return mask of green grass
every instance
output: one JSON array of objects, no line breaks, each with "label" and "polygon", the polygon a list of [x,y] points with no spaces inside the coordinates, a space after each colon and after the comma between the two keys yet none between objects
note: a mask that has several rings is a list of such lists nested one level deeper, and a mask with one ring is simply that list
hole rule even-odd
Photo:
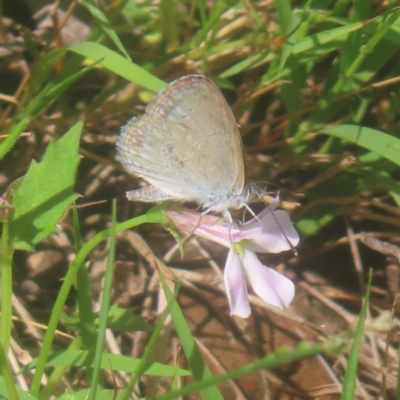
[{"label": "green grass", "polygon": [[[291,255],[266,261],[275,265],[285,261],[287,273],[298,283],[307,278],[308,265],[330,265],[331,250],[351,241],[345,233],[345,219],[358,237],[361,230],[398,242],[400,193],[399,179],[400,151],[399,87],[400,11],[393,0],[379,5],[371,0],[329,2],[320,0],[299,2],[280,0],[274,3],[239,1],[204,2],[142,1],[129,0],[105,3],[85,0],[73,11],[90,30],[89,36],[63,45],[52,36],[37,40],[22,29],[3,28],[23,42],[24,52],[5,56],[0,74],[0,129],[0,168],[3,186],[1,259],[0,394],[6,399],[91,398],[114,398],[114,388],[118,388],[118,398],[145,398],[172,399],[195,393],[205,399],[223,399],[231,389],[252,399],[238,378],[285,371],[286,365],[320,355],[332,367],[342,353],[349,361],[335,372],[342,400],[356,398],[356,393],[368,393],[373,398],[400,398],[399,388],[380,385],[384,378],[371,379],[357,367],[375,349],[374,367],[383,363],[397,383],[398,360],[393,355],[396,345],[388,341],[389,357],[382,346],[382,332],[372,329],[364,336],[364,325],[385,313],[378,293],[391,296],[382,280],[385,263],[361,247],[345,257],[349,270],[361,260],[363,290],[353,293],[358,284],[355,272],[339,283],[329,275],[324,277],[327,286],[349,285],[347,301],[338,295],[337,304],[347,313],[339,325],[329,318],[335,296],[325,300],[304,291],[308,309],[295,302],[290,312],[279,312],[253,301],[253,317],[245,322],[229,317],[222,285],[207,281],[195,281],[198,263],[190,263],[191,252],[185,247],[183,259],[166,256],[164,261],[174,269],[175,281],[165,281],[162,257],[176,242],[161,229],[170,228],[163,207],[145,208],[140,204],[127,204],[123,195],[132,185],[116,161],[114,144],[121,125],[133,115],[140,115],[148,101],[171,80],[190,73],[206,74],[219,86],[230,101],[242,133],[249,180],[270,181],[305,196],[291,215],[301,236],[298,260]],[[69,264],[52,304],[46,304],[45,335],[39,346],[18,322],[13,325],[13,289],[18,297],[29,255],[50,249],[62,252]],[[237,344],[239,364],[227,366],[213,358],[213,345],[200,334],[212,319],[199,322],[184,299],[190,289],[192,295],[227,333],[226,346],[233,340]],[[119,302],[117,265],[126,262],[140,280],[140,300],[132,299],[131,309],[115,306]],[[7,356],[13,337],[35,360],[16,371]],[[107,258],[100,293],[92,274],[99,257]],[[121,354],[113,354],[105,345],[108,328],[115,332]],[[17,86],[6,86],[16,59],[23,65]],[[272,345],[261,328],[265,322],[283,335]],[[212,263],[213,249],[200,251],[202,266]],[[149,249],[137,237],[121,236],[134,227],[147,240]],[[68,332],[74,338],[67,343],[57,339],[57,328]],[[326,311],[321,323],[313,312],[316,303]],[[34,314],[37,306],[25,301],[26,310]],[[188,268],[188,276],[176,267],[179,263]],[[222,267],[226,254],[215,258]],[[279,398],[279,391],[271,391],[271,398]],[[279,317],[288,324],[283,327],[275,319]],[[28,391],[17,377],[26,379]],[[370,285],[366,273],[372,267]],[[355,284],[345,281],[353,275]],[[363,306],[361,300],[368,285]],[[215,332],[214,342],[222,332]]]}]

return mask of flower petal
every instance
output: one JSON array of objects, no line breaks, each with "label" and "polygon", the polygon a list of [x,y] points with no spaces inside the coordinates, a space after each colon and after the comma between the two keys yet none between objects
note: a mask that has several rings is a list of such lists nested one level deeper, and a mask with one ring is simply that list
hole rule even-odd
[{"label": "flower petal", "polygon": [[175,207],[166,210],[166,215],[175,226],[185,232],[209,239],[226,247],[230,248],[236,234],[241,232],[229,222],[220,217],[210,215],[206,215],[198,212],[180,207]]},{"label": "flower petal", "polygon": [[227,259],[224,271],[224,280],[228,299],[230,306],[230,314],[240,316],[238,317],[246,318],[250,315],[251,311],[248,299],[245,274],[242,267],[242,264],[236,249],[231,247]]},{"label": "flower petal", "polygon": [[250,230],[242,232],[243,238],[251,239],[246,246],[253,251],[267,253],[278,253],[282,251],[290,250],[292,247],[297,245],[299,241],[299,236],[292,223],[288,214],[282,210],[278,210],[271,213],[265,214],[262,219],[262,229],[258,231],[254,228]]},{"label": "flower petal", "polygon": [[242,259],[243,266],[247,277],[255,293],[268,304],[274,305],[280,308],[287,308],[293,299],[295,290],[293,282],[288,279],[274,270],[263,265],[259,260],[254,252],[246,248],[245,247]]}]

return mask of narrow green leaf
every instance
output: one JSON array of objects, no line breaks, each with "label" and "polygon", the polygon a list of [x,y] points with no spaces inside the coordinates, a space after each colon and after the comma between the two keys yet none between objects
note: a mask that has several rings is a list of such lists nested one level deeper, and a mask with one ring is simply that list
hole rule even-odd
[{"label": "narrow green leaf", "polygon": [[[201,43],[205,40],[209,32],[214,28],[216,24],[219,24],[222,15],[229,7],[228,2],[226,1],[215,2],[216,6],[211,16],[197,35],[192,42],[193,49],[199,47]],[[234,0],[233,3],[238,3]]]},{"label": "narrow green leaf", "polygon": [[298,54],[307,51],[311,49],[338,39],[346,40],[348,34],[359,29],[363,28],[366,24],[365,22],[358,22],[360,23],[355,23],[325,31],[309,36],[302,40],[294,44],[292,50],[292,54]]},{"label": "narrow green leaf", "polygon": [[[281,347],[275,352],[267,355],[257,362],[251,363],[239,368],[231,370],[226,374],[215,375],[200,382],[196,382],[185,386],[179,390],[167,393],[157,397],[157,400],[172,400],[200,390],[213,385],[224,382],[230,379],[235,379],[260,370],[277,368],[283,364],[314,356],[324,351],[330,354],[336,355],[343,352],[347,343],[347,338],[343,338],[336,336],[323,343],[318,343],[314,345],[307,342],[302,342],[294,349],[290,349],[286,346]],[[211,397],[207,399],[215,399]]]},{"label": "narrow green leaf", "polygon": [[83,3],[102,28],[102,29],[115,45],[125,56],[128,60],[132,60],[124,47],[118,36],[113,29],[110,24],[107,17],[93,0],[83,0]]},{"label": "narrow green leaf", "polygon": [[[86,243],[82,247],[71,264],[65,277],[56,301],[53,307],[53,309],[42,344],[36,367],[32,381],[30,392],[32,395],[37,396],[39,392],[41,384],[41,378],[44,373],[47,361],[50,354],[55,332],[66,301],[78,270],[85,260],[88,255],[96,246],[109,237],[110,233],[110,229],[106,229],[98,233]],[[117,232],[121,232],[144,223],[156,223],[167,224],[168,220],[161,206],[151,208],[145,215],[132,219],[117,225]]]},{"label": "narrow green leaf", "polygon": [[[71,366],[92,368],[94,360],[94,352],[83,350],[68,350],[62,351],[53,352],[48,358],[46,365],[51,366],[67,365]],[[126,356],[108,353],[103,353],[101,361],[101,369],[109,370],[111,366],[114,371],[122,371],[131,373],[135,372],[141,361],[142,360]],[[147,375],[161,376],[170,377],[175,375],[175,367],[149,361],[143,373]],[[35,359],[23,369],[30,369],[35,368],[38,359]],[[183,369],[179,369],[179,376],[189,376],[192,374],[188,371]]]},{"label": "narrow green leaf", "polygon": [[34,117],[44,110],[47,107],[62,93],[75,82],[90,70],[103,60],[99,59],[89,66],[84,68],[79,71],[68,76],[59,83],[56,77],[55,82],[57,83],[52,82],[39,93],[33,100],[27,108],[27,115],[30,117]]},{"label": "narrow green leaf", "polygon": [[[61,382],[62,382],[64,377],[68,374],[69,365],[61,365],[54,367],[49,377],[48,376],[46,385],[43,386],[38,397],[38,400],[48,400],[52,397],[59,387]],[[80,350],[82,347],[82,338],[78,336],[69,344],[67,351]]]},{"label": "narrow green leaf", "polygon": [[116,233],[116,202],[114,198],[112,205],[112,218],[110,232],[110,243],[108,252],[108,256],[104,282],[103,293],[100,310],[99,321],[99,325],[94,355],[93,368],[93,373],[88,400],[95,400],[98,386],[101,381],[101,365],[106,333],[108,313],[111,301],[111,293],[113,278],[115,255]]},{"label": "narrow green leaf", "polygon": [[284,36],[288,33],[291,28],[290,27],[291,20],[293,16],[293,12],[290,1],[288,0],[275,0],[275,4],[279,18],[280,35]]},{"label": "narrow green leaf", "polygon": [[0,374],[3,376],[0,376],[1,380],[0,381],[0,394],[4,394],[7,399],[14,400],[19,400],[18,391],[18,387],[14,382],[12,370],[7,358],[6,353],[3,346],[3,339],[0,343]]},{"label": "narrow green leaf", "polygon": [[8,399],[12,400],[16,398],[16,399],[23,400],[37,400],[37,399],[22,389],[20,387],[16,386],[17,397],[11,397],[6,387],[5,381],[3,377],[4,376],[0,376],[0,393],[1,399]]},{"label": "narrow green leaf", "polygon": [[49,78],[54,71],[57,64],[67,51],[64,47],[51,50],[42,57],[38,58],[26,89],[30,96],[34,95],[41,89],[43,84],[49,82]]},{"label": "narrow green leaf", "polygon": [[18,123],[14,126],[12,128],[5,140],[0,143],[0,159],[2,159],[15,143],[18,139],[19,135],[23,132],[33,117],[37,115],[52,104],[52,102],[78,79],[95,66],[100,61],[97,61],[89,66],[84,68],[78,72],[68,76],[59,83],[56,76],[54,85],[54,82],[46,86],[31,102],[27,108],[27,110],[20,119]]},{"label": "narrow green leaf", "polygon": [[[88,269],[84,263],[80,267],[78,272],[76,281],[79,317],[77,324],[79,327],[83,343],[83,348],[86,350],[94,350],[97,339],[97,333],[95,321],[95,314],[92,305],[92,288]],[[75,249],[76,254],[80,251],[83,242],[80,230],[78,211],[74,203],[73,212],[74,229]],[[68,319],[72,318],[70,316],[64,315]]]},{"label": "narrow green leaf", "polygon": [[318,132],[330,135],[356,143],[358,145],[376,153],[400,166],[400,139],[377,130],[365,127],[349,125],[340,125],[323,129]]},{"label": "narrow green leaf", "polygon": [[[357,30],[359,31],[354,32],[348,36],[343,48],[342,56],[340,60],[340,69],[342,74],[345,74],[347,70],[358,55],[360,50],[360,43],[362,43],[362,30]],[[355,23],[360,22],[367,19],[371,17],[371,0],[355,0],[355,9],[353,14],[351,18],[351,22]]]},{"label": "narrow green leaf", "polygon": [[258,67],[266,63],[268,63],[275,59],[277,56],[275,53],[269,51],[258,54],[252,55],[241,61],[235,64],[231,67],[227,69],[218,76],[222,78],[227,78],[238,74],[244,71],[254,68]]},{"label": "narrow green leaf", "polygon": [[[164,309],[161,314],[159,318],[156,326],[152,333],[150,338],[145,347],[140,359],[140,362],[130,380],[126,386],[121,396],[121,400],[129,400],[132,392],[134,388],[143,374],[149,364],[149,361],[152,354],[157,354],[156,352],[160,349],[159,345],[161,344],[160,340],[162,331],[163,331],[172,306],[176,302],[170,302]],[[158,354],[157,357],[161,358],[163,354]]]},{"label": "narrow green leaf", "polygon": [[[168,304],[171,305],[171,316],[178,335],[195,380],[200,384],[204,379],[208,379],[212,377],[212,375],[205,361],[197,344],[181,310],[173,294],[166,283],[164,277],[159,273],[161,283],[163,287]],[[210,385],[210,387],[199,389],[202,397],[204,399],[222,400],[223,399],[217,385]]]},{"label": "narrow green leaf", "polygon": [[114,330],[131,332],[134,331],[153,331],[153,327],[145,321],[145,320],[142,316],[134,314],[131,309],[122,309],[115,304],[110,307],[108,315],[107,327]]},{"label": "narrow green leaf", "polygon": [[69,47],[70,50],[92,60],[97,60],[101,58],[104,58],[101,65],[118,75],[128,80],[136,83],[154,92],[157,92],[166,86],[166,83],[162,81],[136,64],[129,61],[125,58],[113,51],[99,44],[90,42],[82,42]]},{"label": "narrow green leaf", "polygon": [[364,330],[364,326],[367,314],[368,309],[373,270],[370,268],[368,285],[367,290],[357,325],[352,344],[347,364],[342,390],[341,400],[352,400],[356,398],[356,383],[358,367],[358,360],[361,349]]},{"label": "narrow green leaf", "polygon": [[[58,400],[87,400],[90,389],[85,389],[83,390],[71,393],[67,392],[65,393],[60,397],[58,397]],[[114,389],[109,389],[99,388],[97,394],[97,400],[117,400],[116,394],[116,390]]]}]

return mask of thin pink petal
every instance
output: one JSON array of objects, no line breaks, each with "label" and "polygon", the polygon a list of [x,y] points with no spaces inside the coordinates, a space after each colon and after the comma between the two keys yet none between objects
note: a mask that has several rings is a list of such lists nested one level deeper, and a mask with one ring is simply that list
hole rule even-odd
[{"label": "thin pink petal", "polygon": [[243,265],[247,277],[255,293],[263,300],[267,303],[274,305],[280,308],[287,308],[293,299],[295,291],[293,282],[288,279],[274,270],[263,265],[259,260],[254,252],[245,248],[242,258]]},{"label": "thin pink petal", "polygon": [[230,306],[230,314],[240,316],[238,317],[246,318],[250,315],[251,311],[248,300],[248,296],[246,284],[246,279],[239,256],[233,247],[229,251],[224,271],[224,280],[228,299]]},{"label": "thin pink petal", "polygon": [[248,239],[250,239],[246,247],[254,251],[259,252],[277,253],[291,249],[290,244],[295,247],[299,241],[299,236],[292,223],[288,214],[282,210],[278,210],[263,216],[262,222],[262,228],[258,231],[254,228],[241,234]]},{"label": "thin pink petal", "polygon": [[180,229],[190,234],[206,238],[229,248],[237,232],[241,232],[236,228],[234,228],[230,222],[225,220],[221,217],[209,215],[204,215],[198,212],[181,207],[179,208],[172,208],[166,211],[167,217]]}]

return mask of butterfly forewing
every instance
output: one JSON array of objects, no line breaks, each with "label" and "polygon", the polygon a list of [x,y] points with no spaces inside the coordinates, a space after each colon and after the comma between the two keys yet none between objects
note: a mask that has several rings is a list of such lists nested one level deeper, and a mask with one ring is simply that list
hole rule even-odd
[{"label": "butterfly forewing", "polygon": [[196,201],[201,205],[208,204],[211,200],[222,203],[224,199],[234,195],[241,195],[244,183],[244,169],[241,140],[234,116],[224,97],[216,86],[206,77],[199,75],[190,75],[173,82],[157,95],[148,106],[144,115],[140,118],[132,119],[123,129],[117,144],[119,158],[127,171],[143,178],[161,192],[173,199],[184,201]]}]

